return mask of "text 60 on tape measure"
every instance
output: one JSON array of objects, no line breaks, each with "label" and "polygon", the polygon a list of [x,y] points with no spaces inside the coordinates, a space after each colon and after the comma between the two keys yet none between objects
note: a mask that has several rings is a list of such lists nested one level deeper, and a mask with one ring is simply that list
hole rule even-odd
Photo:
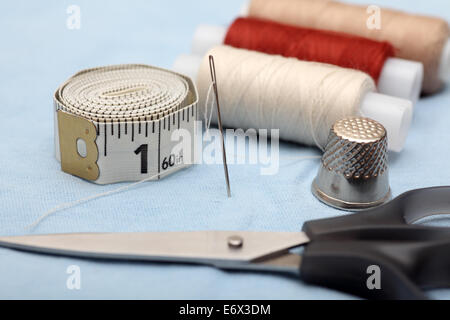
[{"label": "text 60 on tape measure", "polygon": [[190,147],[193,151],[195,142],[198,97],[195,86],[189,78],[170,71],[150,66],[133,64],[101,67],[81,71],[69,79],[57,89],[54,96],[55,116],[55,141],[56,157],[60,162],[63,171],[100,184],[104,184],[125,181],[137,181],[150,178],[158,179],[166,174],[176,171],[193,163],[194,152],[183,153],[183,149],[173,152],[178,142],[171,139],[173,131],[181,129],[190,134]]}]

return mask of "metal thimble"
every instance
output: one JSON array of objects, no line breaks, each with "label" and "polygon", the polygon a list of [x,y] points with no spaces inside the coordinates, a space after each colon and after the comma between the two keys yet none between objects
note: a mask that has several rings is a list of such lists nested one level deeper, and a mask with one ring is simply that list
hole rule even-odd
[{"label": "metal thimble", "polygon": [[388,174],[387,151],[387,137],[385,128],[379,123],[371,119],[359,117],[341,119],[335,123],[331,129],[322,159],[318,174],[312,185],[312,192],[318,199],[326,204],[336,208],[351,211],[355,211],[378,206],[389,200],[391,196]]}]

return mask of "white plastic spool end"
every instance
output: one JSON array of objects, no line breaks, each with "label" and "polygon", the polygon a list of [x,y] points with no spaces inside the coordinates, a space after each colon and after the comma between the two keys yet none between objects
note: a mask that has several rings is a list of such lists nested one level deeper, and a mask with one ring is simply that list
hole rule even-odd
[{"label": "white plastic spool end", "polygon": [[445,82],[450,82],[450,38],[449,38],[446,43],[443,50],[439,69],[439,75],[441,80]]},{"label": "white plastic spool end", "polygon": [[241,7],[239,11],[239,16],[243,17],[247,17],[249,13],[250,9],[250,2],[248,2],[246,1]]},{"label": "white plastic spool end", "polygon": [[388,145],[388,149],[392,151],[399,152],[403,149],[413,117],[413,107],[412,102],[408,100],[371,92],[366,94],[366,95],[361,103],[360,110],[361,115],[377,121],[383,125],[387,131]]},{"label": "white plastic spool end", "polygon": [[226,35],[227,29],[226,27],[210,25],[199,25],[196,29],[193,38],[191,52],[195,54],[203,56],[205,54],[212,48],[223,43]]},{"label": "white plastic spool end", "polygon": [[198,72],[202,61],[202,56],[189,54],[183,54],[178,56],[173,65],[172,70],[183,75],[187,76],[192,79],[195,84],[197,77]]},{"label": "white plastic spool end", "polygon": [[412,101],[413,105],[415,105],[420,96],[424,74],[424,69],[423,64],[419,62],[395,58],[388,58],[383,67],[378,83],[378,91],[383,94],[406,99]]}]

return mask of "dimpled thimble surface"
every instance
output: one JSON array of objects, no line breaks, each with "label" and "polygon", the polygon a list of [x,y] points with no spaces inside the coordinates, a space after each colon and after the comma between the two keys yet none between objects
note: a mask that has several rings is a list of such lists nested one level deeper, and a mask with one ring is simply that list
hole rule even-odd
[{"label": "dimpled thimble surface", "polygon": [[359,117],[341,119],[335,123],[331,129],[322,159],[318,174],[312,185],[312,192],[320,201],[337,208],[351,211],[364,209],[377,206],[389,200],[391,196],[388,175],[387,148],[387,138],[385,128],[379,123],[371,119]]}]

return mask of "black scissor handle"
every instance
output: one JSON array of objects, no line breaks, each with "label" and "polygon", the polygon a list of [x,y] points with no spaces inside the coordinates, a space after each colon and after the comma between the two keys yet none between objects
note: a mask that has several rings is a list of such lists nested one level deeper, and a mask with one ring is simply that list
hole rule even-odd
[{"label": "black scissor handle", "polygon": [[[308,283],[336,289],[368,299],[400,299],[404,300],[427,299],[421,288],[431,288],[448,287],[450,283],[450,239],[448,240],[421,242],[395,242],[369,241],[319,241],[310,243],[305,249],[301,266],[301,278]],[[368,280],[373,274],[372,267],[379,268],[380,288],[367,286]]]},{"label": "black scissor handle", "polygon": [[310,221],[304,224],[303,229],[312,240],[385,240],[414,241],[440,239],[443,237],[450,238],[450,228],[439,228],[410,224],[416,221],[429,216],[441,214],[450,214],[450,186],[414,190],[404,193],[393,200],[379,207],[340,217]]}]

